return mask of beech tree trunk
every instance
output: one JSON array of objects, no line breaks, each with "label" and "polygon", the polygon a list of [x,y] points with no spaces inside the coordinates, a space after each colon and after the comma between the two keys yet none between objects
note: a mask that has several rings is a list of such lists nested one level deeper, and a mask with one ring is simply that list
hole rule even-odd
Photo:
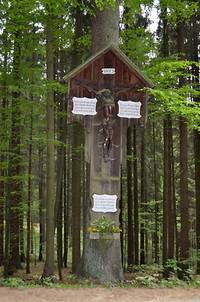
[{"label": "beech tree trunk", "polygon": [[[105,163],[103,157],[99,155],[98,142],[98,137],[99,130],[97,124],[100,122],[96,116],[91,118],[90,134],[86,138],[86,151],[87,161],[89,157],[90,167],[90,198],[93,193],[100,194],[116,194],[118,197],[117,207],[119,207],[120,191],[120,187],[121,165],[120,161],[121,143],[121,135],[122,135],[120,122],[118,119],[114,136],[115,144],[120,146],[114,154],[116,160]],[[121,246],[120,239],[111,239],[107,240],[103,239],[90,239],[88,232],[83,253],[83,266],[82,266],[84,275],[95,278],[97,278],[101,281],[111,281],[122,280],[123,276],[121,256]],[[102,11],[96,10],[92,26],[92,53],[94,54],[112,42],[116,45],[118,45],[118,33],[119,11],[118,3],[116,3],[116,8],[107,8]],[[116,213],[105,213],[104,216],[119,225],[119,211]],[[102,213],[96,213],[90,211],[88,220],[91,223],[103,215]],[[92,150],[88,149],[89,145],[92,146]],[[87,141],[91,142],[87,145]]]},{"label": "beech tree trunk", "polygon": [[120,44],[119,43],[119,7],[118,0],[116,0],[116,5],[114,10],[112,7],[108,7],[103,10],[96,10],[95,13],[95,17],[93,18],[92,29],[92,54],[94,54],[101,50],[107,46],[112,43],[116,45]]}]

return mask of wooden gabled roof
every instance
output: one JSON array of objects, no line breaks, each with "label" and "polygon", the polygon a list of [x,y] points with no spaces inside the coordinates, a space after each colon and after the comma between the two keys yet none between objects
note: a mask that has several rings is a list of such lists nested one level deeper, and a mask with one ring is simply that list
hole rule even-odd
[{"label": "wooden gabled roof", "polygon": [[88,59],[83,63],[74,69],[66,75],[65,75],[63,79],[67,82],[72,78],[78,74],[92,63],[101,56],[105,54],[109,51],[111,51],[134,73],[135,73],[138,78],[143,82],[146,87],[151,87],[151,89],[154,85],[152,81],[140,71],[140,70],[124,53],[117,47],[113,44],[111,44],[97,53],[93,56]]}]

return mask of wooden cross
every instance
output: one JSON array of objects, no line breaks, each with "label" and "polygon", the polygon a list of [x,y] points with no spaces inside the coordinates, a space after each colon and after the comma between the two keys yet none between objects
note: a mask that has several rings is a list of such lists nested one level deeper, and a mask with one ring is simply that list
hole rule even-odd
[{"label": "wooden cross", "polygon": [[118,111],[118,107],[116,103],[117,101],[117,96],[121,93],[131,90],[137,91],[142,88],[138,84],[123,85],[117,84],[119,85],[115,86],[114,82],[110,80],[109,88],[103,88],[103,84],[99,84],[99,83],[95,81],[91,81],[82,79],[83,80],[75,80],[76,84],[82,87],[87,89],[89,92],[94,94],[96,98],[101,104],[102,118],[100,125],[100,129],[99,132],[103,135],[104,139],[102,144],[103,152],[103,157],[105,162],[117,159],[111,157],[111,151],[113,147],[121,147],[118,145],[114,144],[113,140],[114,132],[114,125],[116,121],[115,117]]}]

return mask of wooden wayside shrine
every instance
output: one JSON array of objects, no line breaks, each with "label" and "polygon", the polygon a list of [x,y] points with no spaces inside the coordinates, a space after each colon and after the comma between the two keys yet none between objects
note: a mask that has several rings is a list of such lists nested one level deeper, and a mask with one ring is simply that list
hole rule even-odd
[{"label": "wooden wayside shrine", "polygon": [[[115,230],[119,230],[119,201],[121,197],[120,186],[121,163],[126,161],[124,150],[126,146],[126,136],[127,128],[131,123],[140,126],[145,126],[147,115],[147,95],[144,89],[146,87],[153,87],[153,83],[145,76],[139,70],[120,49],[112,44],[92,57],[65,76],[64,79],[68,86],[69,100],[68,107],[71,119],[81,122],[85,129],[85,148],[86,160],[90,165],[90,178],[89,199],[90,209],[88,213],[88,231],[83,253],[83,272],[86,276],[96,278],[102,281],[117,281],[123,279],[123,275],[121,255],[120,233]],[[105,232],[101,228],[101,221],[106,221],[107,224],[114,225],[113,232],[112,228]],[[95,230],[95,226],[100,226],[101,232]]]}]

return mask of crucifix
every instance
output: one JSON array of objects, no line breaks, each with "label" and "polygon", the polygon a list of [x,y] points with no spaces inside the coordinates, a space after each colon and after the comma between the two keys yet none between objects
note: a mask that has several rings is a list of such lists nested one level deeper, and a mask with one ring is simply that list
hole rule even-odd
[{"label": "crucifix", "polygon": [[131,120],[137,123],[145,123],[146,111],[146,94],[143,90],[144,87],[152,87],[153,85],[125,55],[116,47],[112,45],[95,55],[69,74],[64,78],[67,82],[69,86],[70,109],[74,118],[80,117],[85,129],[85,148],[86,160],[90,166],[89,193],[89,201],[90,205],[88,210],[89,222],[83,260],[83,270],[86,276],[100,279],[102,281],[114,281],[123,279],[123,272],[121,258],[121,247],[119,227],[119,202],[121,198],[121,185],[120,181],[121,175],[121,166],[125,158],[126,132]]},{"label": "crucifix", "polygon": [[[102,147],[103,153],[103,157],[105,161],[110,161],[115,159],[111,157],[111,152],[113,148],[119,148],[119,145],[114,144],[113,140],[114,132],[114,126],[116,121],[115,117],[119,111],[119,107],[117,103],[117,98],[119,94],[131,90],[136,92],[143,88],[136,84],[128,85],[119,84],[115,86],[114,82],[112,80],[106,84],[106,82],[104,88],[97,82],[85,80],[76,80],[76,83],[78,86],[86,88],[89,92],[94,94],[96,99],[99,103],[99,113],[101,110],[101,119],[99,133],[101,133],[103,137]],[[132,110],[135,110],[135,105],[142,104],[138,101],[136,104],[132,103]],[[141,115],[135,117],[137,118],[141,116]],[[123,104],[122,100],[120,104]],[[100,85],[100,90],[99,88]]]}]

